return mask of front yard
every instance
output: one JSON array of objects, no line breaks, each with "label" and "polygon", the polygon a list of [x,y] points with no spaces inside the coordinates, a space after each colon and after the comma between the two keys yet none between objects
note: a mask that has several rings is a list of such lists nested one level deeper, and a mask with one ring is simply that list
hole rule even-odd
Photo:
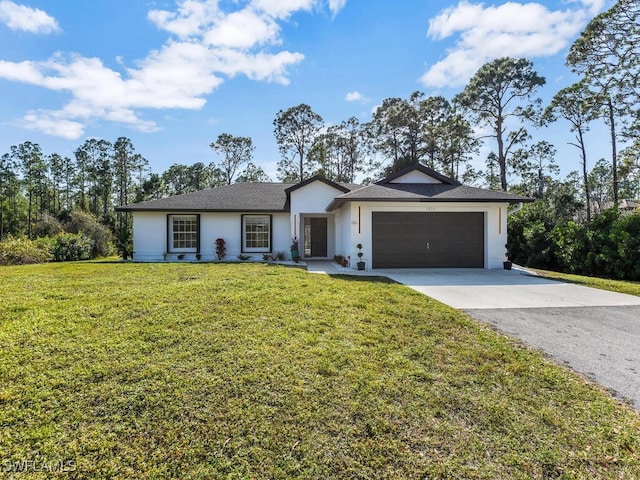
[{"label": "front yard", "polygon": [[172,478],[181,479],[390,478],[640,478],[640,416],[598,388],[462,314],[399,285],[375,279],[311,275],[300,269],[256,264],[160,264],[74,263],[0,268],[0,470],[17,478]]}]

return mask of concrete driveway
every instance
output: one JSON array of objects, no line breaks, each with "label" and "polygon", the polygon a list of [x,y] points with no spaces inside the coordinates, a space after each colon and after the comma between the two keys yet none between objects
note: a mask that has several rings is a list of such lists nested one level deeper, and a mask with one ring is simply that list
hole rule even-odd
[{"label": "concrete driveway", "polygon": [[523,270],[447,269],[382,269],[375,271],[380,275],[386,276],[413,289],[425,294],[457,309],[512,309],[562,307],[610,306],[640,305],[640,297],[615,293],[533,276]]},{"label": "concrete driveway", "polygon": [[640,411],[640,298],[532,276],[523,271],[460,269],[385,269],[376,271],[377,274],[386,276],[453,307],[467,312],[473,317],[490,324],[536,348],[543,350],[555,359],[609,389],[620,399],[630,400],[636,409]]}]

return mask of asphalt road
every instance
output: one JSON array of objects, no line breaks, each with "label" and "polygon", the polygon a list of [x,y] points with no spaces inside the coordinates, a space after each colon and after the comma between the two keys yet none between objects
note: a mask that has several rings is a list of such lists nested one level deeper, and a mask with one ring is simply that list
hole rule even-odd
[{"label": "asphalt road", "polygon": [[640,410],[640,306],[607,306],[598,307],[527,308],[523,309],[471,309],[465,310],[472,316],[496,327],[507,334],[520,339],[529,345],[544,351],[557,361],[566,365],[608,389],[619,399],[631,401],[635,409]]}]

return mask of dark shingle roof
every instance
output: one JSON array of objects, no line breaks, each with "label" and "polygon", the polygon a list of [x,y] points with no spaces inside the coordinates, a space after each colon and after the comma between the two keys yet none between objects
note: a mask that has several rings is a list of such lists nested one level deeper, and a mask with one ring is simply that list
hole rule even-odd
[{"label": "dark shingle roof", "polygon": [[289,205],[286,190],[295,184],[273,183],[239,183],[231,185],[212,188],[190,193],[124,206],[119,210],[128,211],[229,211],[233,212],[248,211],[285,212],[289,210]]},{"label": "dark shingle roof", "polygon": [[[532,200],[528,198],[503,192],[464,186],[421,165],[410,167],[375,184],[363,187],[359,185],[343,183],[335,183],[318,176],[298,184],[282,183],[242,183],[212,188],[190,193],[119,207],[123,211],[175,211],[286,212],[290,210],[289,193],[310,183],[318,180],[336,188],[336,193],[345,192],[337,196],[325,210],[332,211],[351,201],[431,202],[527,202]],[[444,183],[391,183],[390,180],[397,178],[412,170],[418,170]]]},{"label": "dark shingle roof", "polygon": [[386,184],[374,184],[337,196],[327,209],[327,211],[332,211],[338,208],[346,202],[353,201],[431,202],[527,202],[532,200],[528,198],[504,192],[488,190],[456,184],[436,184],[402,183],[394,184],[388,183]]}]

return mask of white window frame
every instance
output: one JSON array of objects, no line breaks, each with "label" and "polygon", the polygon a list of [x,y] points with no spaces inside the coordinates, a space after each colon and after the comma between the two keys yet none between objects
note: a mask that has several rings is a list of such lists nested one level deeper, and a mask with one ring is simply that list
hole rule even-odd
[{"label": "white window frame", "polygon": [[[168,252],[173,253],[197,253],[199,248],[200,240],[200,219],[198,214],[172,214],[167,216],[167,232]],[[174,232],[175,220],[188,220],[195,223],[195,246],[183,247],[177,247],[174,245],[175,239],[175,233],[181,233],[179,232]],[[185,235],[191,232],[184,232]]]},{"label": "white window frame", "polygon": [[[242,216],[241,228],[242,248],[242,253],[267,253],[271,252],[272,244],[272,234],[273,230],[272,225],[272,216],[267,214],[247,214]],[[262,220],[262,224],[267,226],[266,231],[258,232],[247,232],[247,225],[255,225],[258,220]],[[254,237],[261,236],[267,240],[267,245],[251,246],[249,245],[255,242],[255,238],[251,241],[248,236],[254,233]]]}]

